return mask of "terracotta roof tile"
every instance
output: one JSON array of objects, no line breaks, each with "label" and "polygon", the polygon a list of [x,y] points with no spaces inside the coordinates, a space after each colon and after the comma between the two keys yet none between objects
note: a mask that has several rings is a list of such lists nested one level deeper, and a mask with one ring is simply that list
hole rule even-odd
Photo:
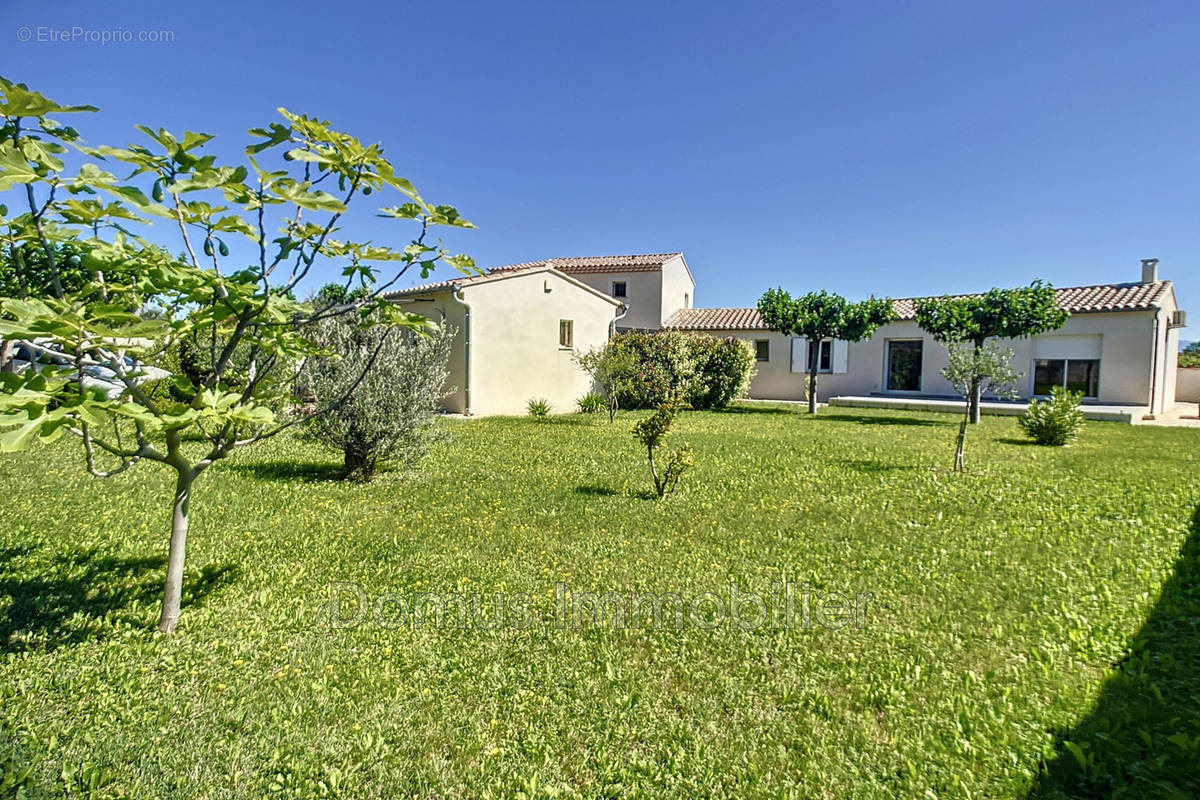
[{"label": "terracotta roof tile", "polygon": [[724,330],[768,330],[757,308],[690,308],[676,311],[663,326],[668,329],[713,331]]},{"label": "terracotta roof tile", "polygon": [[652,272],[661,270],[666,262],[683,254],[679,252],[670,253],[560,258],[503,266],[490,269],[488,273],[506,272],[538,266],[548,265],[566,274],[588,274],[622,272]]},{"label": "terracotta roof tile", "polygon": [[[1088,313],[1150,310],[1157,307],[1170,286],[1169,280],[1145,284],[1139,283],[1114,284],[1061,288],[1056,289],[1056,298],[1059,306],[1073,313]],[[694,308],[679,310],[667,320],[664,327],[671,329],[711,331],[726,330],[768,330],[756,308]],[[899,320],[915,320],[915,304],[920,298],[905,298],[892,301]],[[960,297],[980,296],[980,294],[954,295]]]},{"label": "terracotta roof tile", "polygon": [[501,274],[493,274],[494,271],[484,274],[457,277],[441,281],[418,285],[385,293],[384,297],[389,299],[398,298],[447,290],[456,285],[461,286],[467,286],[491,281],[511,276],[515,273],[524,271],[535,272],[544,268],[544,262],[539,262],[512,268]]}]

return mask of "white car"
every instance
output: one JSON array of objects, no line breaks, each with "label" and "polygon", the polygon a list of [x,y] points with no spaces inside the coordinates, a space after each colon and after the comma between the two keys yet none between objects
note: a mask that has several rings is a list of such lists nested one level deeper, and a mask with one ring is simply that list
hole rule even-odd
[{"label": "white car", "polygon": [[[71,380],[78,380],[84,388],[100,388],[108,399],[118,399],[126,390],[126,385],[111,367],[100,365],[89,365],[77,370],[71,357],[52,348],[26,342],[18,342],[13,355],[14,371],[20,373],[36,364],[38,369],[48,365],[75,373],[82,372],[82,376],[75,375]],[[141,364],[130,356],[121,356],[126,374],[133,379],[136,385],[170,376],[171,372],[153,366]],[[104,350],[105,357],[115,360],[119,356]]]}]

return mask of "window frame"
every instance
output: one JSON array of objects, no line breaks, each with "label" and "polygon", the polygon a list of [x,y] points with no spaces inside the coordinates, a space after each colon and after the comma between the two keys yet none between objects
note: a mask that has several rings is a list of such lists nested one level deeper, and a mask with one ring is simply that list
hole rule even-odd
[{"label": "window frame", "polygon": [[[628,298],[628,280],[612,280],[610,283],[610,297],[624,299]],[[619,286],[621,287],[621,291],[618,295],[617,288]]]},{"label": "window frame", "polygon": [[[883,390],[888,393],[913,394],[920,394],[923,389],[924,351],[924,339],[915,337],[897,337],[885,339],[884,348],[883,379]],[[920,361],[919,368],[917,372],[917,389],[895,389],[890,386],[892,350],[892,343],[919,343]]]},{"label": "window frame", "polygon": [[1041,363],[1057,362],[1060,366],[1061,372],[1061,382],[1057,384],[1064,389],[1068,388],[1071,364],[1083,362],[1094,364],[1094,375],[1095,393],[1090,395],[1085,387],[1082,399],[1089,400],[1099,400],[1099,394],[1101,386],[1101,358],[1070,358],[1064,357],[1044,358],[1034,357],[1031,372],[1031,396],[1037,398],[1048,398],[1051,394],[1043,392],[1038,392],[1038,382],[1037,371]]},{"label": "window frame", "polygon": [[[766,363],[770,362],[770,339],[755,339],[755,360],[759,363]],[[761,354],[765,349],[765,356]]]},{"label": "window frame", "polygon": [[819,342],[817,353],[817,372],[820,374],[832,374],[833,370],[833,339],[824,339]]},{"label": "window frame", "polygon": [[559,319],[559,345],[560,349],[573,349],[573,319]]}]

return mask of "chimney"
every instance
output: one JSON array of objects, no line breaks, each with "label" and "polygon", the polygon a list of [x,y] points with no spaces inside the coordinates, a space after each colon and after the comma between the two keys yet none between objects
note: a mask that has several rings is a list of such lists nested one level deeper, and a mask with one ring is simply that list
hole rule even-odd
[{"label": "chimney", "polygon": [[1154,258],[1150,259],[1141,259],[1142,273],[1141,283],[1145,284],[1154,283],[1158,281],[1158,259]]}]

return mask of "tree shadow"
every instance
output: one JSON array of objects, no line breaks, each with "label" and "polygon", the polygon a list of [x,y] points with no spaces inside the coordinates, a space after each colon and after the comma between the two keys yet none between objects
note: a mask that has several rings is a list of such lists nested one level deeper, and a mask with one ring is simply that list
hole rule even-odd
[{"label": "tree shadow", "polygon": [[943,427],[953,424],[958,424],[942,421],[900,416],[880,416],[849,414],[817,414],[815,419],[825,421],[854,423],[863,425],[898,426],[939,426]]},{"label": "tree shadow", "polygon": [[526,414],[525,418],[539,425],[550,426],[565,426],[569,427],[590,426],[601,420],[607,425],[608,421],[607,412],[587,413],[573,411],[565,413],[554,413],[539,417]]},{"label": "tree shadow", "polygon": [[729,414],[752,414],[793,415],[801,413],[801,409],[807,414],[807,408],[799,405],[794,407],[780,406],[765,406],[759,407],[752,405],[733,405],[723,408],[713,409],[714,413]]},{"label": "tree shadow", "polygon": [[[151,630],[162,591],[166,557],[121,557],[102,554],[96,548],[55,554],[47,561],[31,547],[0,548],[0,606],[6,610],[0,618],[0,654],[32,650],[48,651],[66,645],[103,638],[119,625]],[[185,578],[182,600],[184,607],[200,605],[210,593],[233,581],[237,571],[231,566],[208,565]]]},{"label": "tree shadow", "polygon": [[621,491],[605,486],[592,484],[590,485],[575,486],[574,493],[587,496],[616,496],[621,494]]},{"label": "tree shadow", "polygon": [[1021,439],[1013,437],[1008,437],[1006,438],[1000,438],[996,440],[997,442],[1017,446],[1043,446],[1030,439]]},{"label": "tree shadow", "polygon": [[287,481],[299,480],[309,482],[342,481],[345,477],[343,464],[334,462],[258,461],[249,463],[231,464],[227,468],[262,480]]},{"label": "tree shadow", "polygon": [[917,468],[916,466],[907,464],[894,464],[883,462],[877,460],[861,459],[846,459],[838,462],[848,468],[861,473],[868,474],[879,474],[893,471],[912,470]]},{"label": "tree shadow", "polygon": [[574,492],[579,495],[595,497],[626,497],[639,500],[659,500],[658,494],[649,489],[634,489],[630,488],[616,489],[601,485],[591,484],[593,485],[582,485],[575,487]]},{"label": "tree shadow", "polygon": [[1059,735],[1054,756],[1045,767],[1027,798],[1129,797],[1200,798],[1200,506],[1193,515],[1190,533],[1180,552],[1173,572],[1141,630],[1133,637],[1118,672],[1106,682],[1097,705],[1085,720]]}]

